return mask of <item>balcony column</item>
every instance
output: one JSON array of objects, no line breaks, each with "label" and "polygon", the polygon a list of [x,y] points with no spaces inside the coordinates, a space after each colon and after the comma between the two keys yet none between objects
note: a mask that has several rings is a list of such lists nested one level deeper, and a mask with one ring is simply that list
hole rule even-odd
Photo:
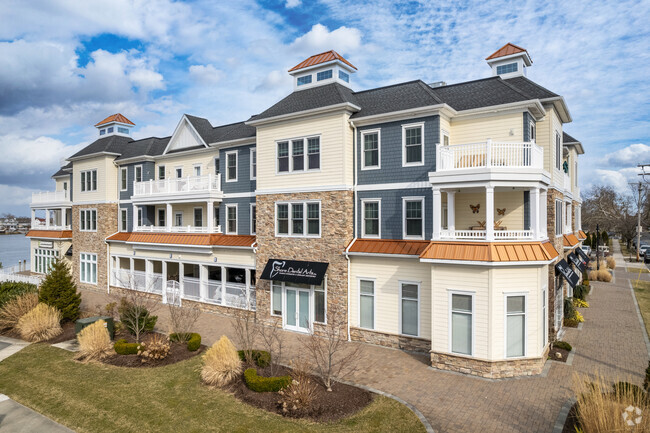
[{"label": "balcony column", "polygon": [[455,192],[447,192],[447,209],[448,231],[453,235],[455,228]]},{"label": "balcony column", "polygon": [[533,239],[539,239],[540,237],[539,232],[540,234],[539,220],[540,222],[540,208],[539,204],[540,190],[539,188],[534,188],[530,190],[530,227],[532,234]]},{"label": "balcony column", "polygon": [[214,229],[214,215],[213,217],[214,209],[214,202],[212,201],[207,201],[207,223],[208,233],[213,233]]},{"label": "balcony column", "polygon": [[50,225],[50,220],[51,216],[50,211],[49,209],[45,209],[45,215],[46,229],[49,229]]},{"label": "balcony column", "polygon": [[133,231],[136,231],[139,226],[138,221],[138,206],[134,204],[133,207],[133,222],[132,220]]},{"label": "balcony column", "polygon": [[245,269],[245,295],[246,309],[249,310],[251,309],[250,298],[250,288],[251,284],[250,271],[247,269]]},{"label": "balcony column", "polygon": [[547,204],[547,190],[543,189],[540,193],[540,219],[539,217],[540,223],[540,238],[544,238],[548,237],[548,230],[547,211],[548,213]]},{"label": "balcony column", "polygon": [[486,188],[486,240],[490,241],[494,241],[494,187],[488,185]]},{"label": "balcony column", "polygon": [[130,267],[129,272],[129,286],[128,288],[136,290],[138,289],[135,283],[137,283],[136,282],[134,274],[134,258],[130,257],[132,258],[129,258]]},{"label": "balcony column", "polygon": [[182,297],[184,293],[184,265],[180,260],[178,265],[179,271],[179,292],[180,290],[179,296]]},{"label": "balcony column", "polygon": [[35,209],[31,209],[31,228],[34,229],[36,224],[36,211]]},{"label": "balcony column", "polygon": [[147,291],[152,291],[154,282],[152,277],[153,271],[153,266],[151,260],[147,259],[145,259],[145,286]]},{"label": "balcony column", "polygon": [[432,240],[439,240],[441,232],[441,215],[442,211],[441,200],[441,195],[440,188],[433,187],[433,233]]},{"label": "balcony column", "polygon": [[199,265],[200,275],[200,299],[203,303],[203,301],[208,298],[208,269],[207,265]]},{"label": "balcony column", "polygon": [[226,268],[225,266],[221,266],[221,295],[222,305],[226,305]]},{"label": "balcony column", "polygon": [[65,208],[61,207],[60,210],[61,226],[66,226],[66,212]]},{"label": "balcony column", "polygon": [[162,263],[162,301],[163,303],[167,303],[166,294],[167,296],[167,262],[163,260]]},{"label": "balcony column", "polygon": [[172,209],[172,205],[168,202],[166,205],[166,227],[168,232],[170,232],[173,225],[173,218],[174,218]]}]

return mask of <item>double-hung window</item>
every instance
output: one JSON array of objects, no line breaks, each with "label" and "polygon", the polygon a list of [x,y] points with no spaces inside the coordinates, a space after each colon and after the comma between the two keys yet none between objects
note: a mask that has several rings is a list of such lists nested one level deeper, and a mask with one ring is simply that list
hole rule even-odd
[{"label": "double-hung window", "polygon": [[97,284],[97,254],[81,253],[80,256],[80,281],[84,283]]},{"label": "double-hung window", "polygon": [[226,205],[226,215],[227,219],[226,224],[226,234],[237,234],[237,204],[232,204],[230,205]]},{"label": "double-hung window", "polygon": [[277,152],[278,168],[278,172],[289,172],[289,141],[277,142]]},{"label": "double-hung window", "polygon": [[238,155],[237,151],[226,152],[226,182],[233,182],[237,181],[238,174],[237,173],[237,155]]},{"label": "double-hung window", "polygon": [[506,296],[506,357],[520,357],[525,356],[525,340],[526,318],[526,297],[523,295]]},{"label": "double-hung window", "polygon": [[142,166],[140,165],[136,166],[135,167],[135,182],[140,182],[143,180],[142,175]]},{"label": "double-hung window", "polygon": [[404,223],[403,230],[403,235],[404,239],[424,239],[424,198],[403,198],[403,219]]},{"label": "double-hung window", "polygon": [[250,221],[251,225],[250,230],[250,234],[252,235],[256,234],[256,204],[251,204],[250,207]]},{"label": "double-hung window", "polygon": [[281,235],[299,237],[320,237],[320,202],[293,202],[291,203],[276,203],[276,234]]},{"label": "double-hung window", "polygon": [[137,215],[135,216],[137,216],[136,220],[137,222],[137,226],[139,227],[143,226],[143,210],[141,207],[137,207],[137,211],[136,209]]},{"label": "double-hung window", "polygon": [[97,231],[96,217],[97,219],[97,211],[94,209],[81,209],[80,212],[80,231]]},{"label": "double-hung window", "polygon": [[277,142],[277,173],[301,172],[307,170],[316,170],[320,169],[320,137],[309,137]]},{"label": "double-hung window", "polygon": [[202,169],[200,164],[198,164],[193,166],[194,174],[194,176],[198,177],[201,176]]},{"label": "double-hung window", "polygon": [[158,210],[158,226],[165,227],[166,225],[166,209],[162,208],[161,208],[159,209]]},{"label": "double-hung window", "polygon": [[256,179],[256,149],[250,149],[250,179]]},{"label": "double-hung window", "polygon": [[282,297],[283,287],[281,282],[272,281],[271,286],[272,286],[271,313],[273,315],[282,316]]},{"label": "double-hung window", "polygon": [[202,207],[198,207],[194,208],[194,226],[197,227],[202,227],[203,225],[203,211]]},{"label": "double-hung window", "polygon": [[165,178],[165,167],[164,165],[160,165],[159,167],[158,165],[158,179],[160,180],[164,180]]},{"label": "double-hung window", "polygon": [[555,168],[559,170],[563,169],[562,168],[562,153],[561,138],[560,134],[556,130],[555,137],[555,151],[556,155],[555,162]]},{"label": "double-hung window", "polygon": [[563,233],[563,211],[562,206],[563,204],[561,200],[556,200],[555,205],[555,232],[556,236],[561,236]]},{"label": "double-hung window", "polygon": [[450,310],[451,320],[451,340],[450,345],[451,352],[468,355],[472,355],[473,313],[473,295],[451,293],[451,306]]},{"label": "double-hung window", "polygon": [[214,171],[215,175],[219,175],[220,173],[220,158],[218,157],[217,156],[214,160]]},{"label": "double-hung window", "polygon": [[307,138],[308,146],[308,170],[315,170],[320,168],[320,137]]},{"label": "double-hung window", "polygon": [[380,200],[362,200],[363,217],[362,226],[362,237],[370,238],[375,237],[380,238]]},{"label": "double-hung window", "polygon": [[414,124],[412,125],[402,125],[403,157],[402,165],[405,166],[424,165],[424,146],[423,142],[424,132],[424,124]]},{"label": "double-hung window", "polygon": [[292,171],[304,171],[304,140],[300,139],[300,140],[291,140],[292,152]]},{"label": "double-hung window", "polygon": [[183,177],[183,168],[181,167],[177,167],[175,168],[176,178],[180,178],[179,179]]},{"label": "double-hung window", "polygon": [[359,325],[361,328],[374,329],[375,321],[375,280],[369,279],[359,279]]},{"label": "double-hung window", "polygon": [[80,171],[80,186],[82,192],[95,191],[97,190],[97,170],[96,169],[92,170]]},{"label": "double-hung window", "polygon": [[419,334],[419,295],[420,283],[408,282],[400,282],[401,314],[401,333],[405,335],[418,336]]},{"label": "double-hung window", "polygon": [[127,223],[128,213],[127,209],[120,209],[120,231],[126,232],[127,230]]},{"label": "double-hung window", "polygon": [[128,171],[126,167],[122,167],[120,170],[121,191],[126,191],[128,186]]},{"label": "double-hung window", "polygon": [[362,133],[363,152],[362,161],[362,169],[380,169],[380,131],[366,131]]}]

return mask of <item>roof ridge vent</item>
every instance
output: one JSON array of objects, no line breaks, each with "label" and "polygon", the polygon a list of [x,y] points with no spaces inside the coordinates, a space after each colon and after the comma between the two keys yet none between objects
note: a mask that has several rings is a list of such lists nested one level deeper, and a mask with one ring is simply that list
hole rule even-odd
[{"label": "roof ridge vent", "polygon": [[430,85],[428,86],[433,88],[446,86],[448,84],[444,81],[438,81],[434,82],[427,85]]}]

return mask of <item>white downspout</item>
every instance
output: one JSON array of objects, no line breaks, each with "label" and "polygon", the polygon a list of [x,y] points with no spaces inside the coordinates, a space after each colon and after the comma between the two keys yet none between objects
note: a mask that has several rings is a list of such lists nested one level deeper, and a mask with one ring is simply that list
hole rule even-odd
[{"label": "white downspout", "polygon": [[347,262],[347,273],[348,279],[347,283],[348,287],[347,294],[347,331],[348,341],[351,341],[350,332],[350,311],[351,271],[351,264],[348,252],[350,248],[356,241],[357,220],[357,128],[353,121],[349,120],[350,124],[353,128],[353,162],[354,166],[353,173],[353,201],[354,199],[353,210],[354,217],[353,226],[353,239],[346,249],[345,254]]}]

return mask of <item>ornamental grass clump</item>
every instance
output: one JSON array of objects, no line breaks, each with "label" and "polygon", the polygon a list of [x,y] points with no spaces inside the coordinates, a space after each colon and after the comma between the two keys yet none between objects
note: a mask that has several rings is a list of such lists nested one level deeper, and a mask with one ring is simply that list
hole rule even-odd
[{"label": "ornamental grass clump", "polygon": [[608,256],[606,259],[607,267],[613,270],[616,268],[616,262],[613,256]]},{"label": "ornamental grass clump", "polygon": [[203,355],[203,366],[201,372],[201,378],[203,382],[209,385],[220,386],[225,386],[234,380],[242,372],[242,363],[236,349],[229,339],[224,335]]},{"label": "ornamental grass clump", "polygon": [[612,280],[612,275],[605,267],[601,267],[601,269],[599,270],[593,270],[589,272],[589,279],[593,281],[594,280],[605,282],[611,282]]},{"label": "ornamental grass clump", "polygon": [[286,388],[279,391],[280,399],[278,403],[284,415],[298,417],[306,415],[312,408],[313,403],[316,398],[317,386],[309,373],[309,365],[303,360],[299,360],[292,363],[291,384]]},{"label": "ornamental grass clump", "polygon": [[77,336],[80,350],[75,357],[78,360],[84,361],[101,360],[112,353],[112,346],[110,336],[104,320],[98,320],[81,330]]},{"label": "ornamental grass clump", "polygon": [[16,328],[19,332],[22,338],[31,342],[38,342],[48,340],[61,334],[63,331],[60,325],[61,317],[61,313],[54,307],[39,302],[36,307],[21,317],[19,320]]},{"label": "ornamental grass clump", "polygon": [[20,318],[36,307],[38,303],[38,294],[35,292],[20,295],[4,304],[0,310],[0,329],[15,329]]}]

